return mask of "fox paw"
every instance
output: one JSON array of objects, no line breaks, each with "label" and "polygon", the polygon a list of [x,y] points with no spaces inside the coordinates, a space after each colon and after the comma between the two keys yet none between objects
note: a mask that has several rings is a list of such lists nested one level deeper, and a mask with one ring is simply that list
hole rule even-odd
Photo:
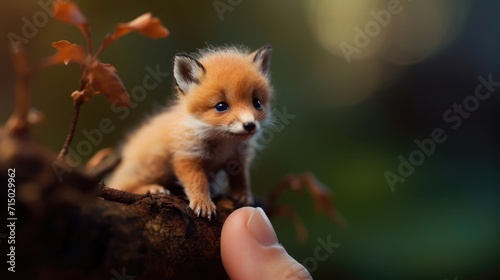
[{"label": "fox paw", "polygon": [[166,195],[170,195],[170,191],[166,189],[162,186],[154,184],[146,186],[145,185],[145,189],[147,189],[147,193],[148,192],[151,194],[157,194]]},{"label": "fox paw", "polygon": [[216,207],[215,205],[210,198],[210,197],[205,198],[207,199],[190,199],[190,203],[189,206],[194,212],[197,217],[201,216],[204,217],[208,218],[210,221],[212,216],[216,217]]},{"label": "fox paw", "polygon": [[246,192],[244,193],[233,193],[233,198],[238,202],[244,205],[248,206],[252,206],[254,203],[253,195],[250,193],[246,193]]}]

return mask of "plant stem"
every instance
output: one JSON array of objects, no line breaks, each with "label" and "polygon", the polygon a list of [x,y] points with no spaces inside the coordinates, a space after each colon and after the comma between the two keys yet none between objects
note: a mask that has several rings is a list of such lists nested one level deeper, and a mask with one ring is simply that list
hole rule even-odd
[{"label": "plant stem", "polygon": [[74,108],[73,115],[69,131],[68,132],[66,139],[62,148],[58,156],[58,160],[61,162],[67,153],[72,140],[74,135],[74,131],[75,131],[78,119],[80,108],[83,102],[82,103],[81,99],[78,99],[74,100]]},{"label": "plant stem", "polygon": [[94,58],[95,58],[99,57],[102,52],[115,40],[114,37],[108,34],[105,39],[104,41],[96,53],[95,52]]},{"label": "plant stem", "polygon": [[91,55],[93,55],[93,45],[92,41],[90,37],[90,33],[88,34],[86,34],[86,39],[88,46],[87,44],[88,49],[88,53]]}]

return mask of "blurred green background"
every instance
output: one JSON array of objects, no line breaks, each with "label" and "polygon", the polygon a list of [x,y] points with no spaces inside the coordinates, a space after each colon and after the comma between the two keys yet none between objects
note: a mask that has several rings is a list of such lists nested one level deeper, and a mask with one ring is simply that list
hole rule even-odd
[{"label": "blurred green background", "polygon": [[[305,260],[315,279],[496,279],[500,274],[500,202],[500,147],[499,142],[500,98],[496,92],[476,105],[472,100],[481,75],[500,82],[500,1],[317,0],[303,1],[236,0],[204,1],[124,1],[110,0],[105,1],[75,1],[90,21],[96,47],[117,22],[126,22],[149,10],[159,17],[172,33],[167,39],[152,40],[133,34],[120,39],[102,54],[102,61],[114,64],[128,90],[142,84],[148,66],[170,73],[173,54],[180,52],[193,52],[208,45],[243,44],[255,49],[266,43],[273,44],[272,79],[276,93],[275,108],[297,115],[260,152],[252,170],[253,189],[258,196],[266,195],[273,184],[286,174],[311,171],[334,192],[337,206],[349,222],[347,230],[337,227],[325,217],[314,212],[310,195],[288,193],[280,200],[294,206],[310,232],[306,244],[298,244],[291,221],[278,218],[273,220],[279,238],[292,256],[301,262]],[[46,121],[35,128],[35,136],[56,151],[62,146],[72,113],[71,93],[78,87],[79,66],[71,65],[48,68],[36,77],[31,87],[32,105],[46,114]],[[119,144],[124,135],[171,97],[172,79],[170,75],[132,109],[127,117],[112,111],[104,97],[98,96],[83,106],[74,144],[86,139],[81,131],[96,129],[101,119],[109,117],[117,128],[91,151]],[[8,48],[10,31],[22,37],[23,17],[32,22],[34,14],[42,9],[36,1],[0,1],[1,29],[4,40],[0,47],[0,120],[7,120],[13,105],[14,77]],[[55,53],[49,43],[62,39],[84,45],[83,38],[76,28],[50,18],[24,45],[32,62]],[[386,171],[398,174],[399,154],[406,159],[417,147],[414,141],[430,138],[434,128],[442,128],[448,136],[405,181],[395,183],[393,193],[384,175]],[[450,127],[455,123],[445,120],[443,114],[465,100],[476,106],[456,131]],[[315,248],[321,244],[318,238],[341,244],[326,259],[313,261]],[[348,62],[340,45],[353,51]],[[392,10],[391,19],[380,17],[389,6]]]}]

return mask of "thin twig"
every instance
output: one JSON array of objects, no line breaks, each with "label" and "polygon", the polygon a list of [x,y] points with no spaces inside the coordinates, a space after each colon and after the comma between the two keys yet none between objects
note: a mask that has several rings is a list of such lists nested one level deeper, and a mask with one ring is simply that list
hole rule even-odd
[{"label": "thin twig", "polygon": [[148,195],[146,195],[136,194],[116,189],[106,187],[101,184],[101,189],[100,194],[99,196],[106,200],[111,201],[117,202],[125,204],[132,204],[142,199]]},{"label": "thin twig", "polygon": [[85,36],[88,43],[88,51],[89,55],[91,55],[92,57],[93,51],[93,45],[92,41],[90,37],[90,34],[89,34]]},{"label": "thin twig", "polygon": [[87,44],[87,48],[88,54],[92,56],[93,54],[93,43],[91,37],[91,33],[89,25],[87,23],[79,27],[84,35]]},{"label": "thin twig", "polygon": [[104,41],[101,45],[97,52],[93,55],[94,59],[98,58],[101,54],[114,40],[112,36],[108,35],[107,35]]},{"label": "thin twig", "polygon": [[[74,131],[75,131],[78,120],[81,105],[85,102],[81,97],[73,98],[74,102],[74,108],[73,115],[68,133],[62,148],[57,158],[60,161],[62,161],[67,153],[72,140],[74,136]],[[88,79],[86,78],[87,72],[85,66],[81,64],[82,75],[81,73],[80,83],[78,91],[83,91],[87,87]]]},{"label": "thin twig", "polygon": [[83,102],[82,103],[81,99],[77,99],[75,100],[74,101],[74,108],[72,120],[70,126],[66,139],[62,148],[58,156],[58,160],[61,162],[67,153],[70,145],[73,138],[76,127],[78,120],[80,109],[81,106]]},{"label": "thin twig", "polygon": [[7,122],[7,127],[9,131],[15,134],[22,134],[27,131],[29,127],[28,116],[29,112],[30,104],[28,96],[28,85],[30,81],[30,75],[26,55],[23,48],[18,49],[20,50],[12,50],[12,58],[15,70],[16,76],[16,84],[15,97],[16,99],[13,113]]}]

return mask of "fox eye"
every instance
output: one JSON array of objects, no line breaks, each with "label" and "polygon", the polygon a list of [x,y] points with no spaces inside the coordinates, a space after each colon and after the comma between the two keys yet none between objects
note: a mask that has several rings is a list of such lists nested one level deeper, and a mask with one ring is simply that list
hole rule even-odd
[{"label": "fox eye", "polygon": [[255,109],[260,110],[264,109],[263,108],[261,103],[259,99],[255,98],[253,101],[253,105]]},{"label": "fox eye", "polygon": [[216,104],[215,109],[216,111],[220,112],[224,112],[228,110],[229,109],[229,105],[225,102],[220,102]]}]

